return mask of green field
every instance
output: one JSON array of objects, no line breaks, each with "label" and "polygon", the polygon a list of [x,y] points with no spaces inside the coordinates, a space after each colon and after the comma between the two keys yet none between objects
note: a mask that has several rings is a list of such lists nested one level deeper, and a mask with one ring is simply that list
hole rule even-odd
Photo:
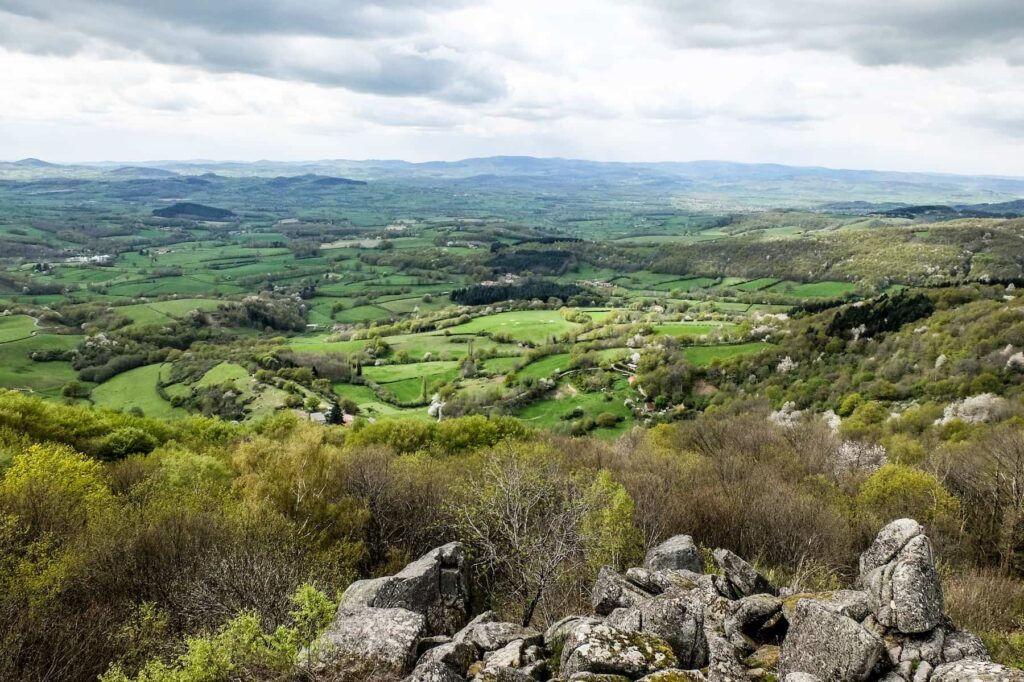
[{"label": "green field", "polygon": [[778,283],[780,281],[775,278],[761,278],[747,281],[733,285],[735,289],[748,292],[759,291],[766,289]]},{"label": "green field", "polygon": [[130,370],[119,374],[92,390],[91,398],[96,406],[122,411],[138,408],[147,416],[169,418],[187,416],[186,410],[174,407],[160,396],[156,388],[160,381],[162,364],[153,364]]},{"label": "green field", "polygon": [[28,316],[22,315],[14,315],[12,316],[0,316],[0,344],[27,338],[31,336],[36,329],[35,319]]},{"label": "green field", "polygon": [[196,387],[201,388],[212,386],[221,385],[230,383],[240,390],[247,390],[250,377],[247,370],[238,364],[225,362],[214,367],[205,373],[203,377],[196,383]]},{"label": "green field", "polygon": [[478,317],[464,324],[446,329],[450,334],[475,334],[483,332],[503,335],[519,341],[542,343],[553,337],[559,337],[569,330],[579,328],[577,324],[566,321],[557,310],[531,310],[508,312]]},{"label": "green field", "polygon": [[62,386],[75,379],[77,374],[68,362],[59,361],[39,362],[31,360],[31,353],[39,351],[71,350],[82,340],[82,336],[39,334],[32,337],[0,344],[0,385],[5,387],[43,395],[47,397],[59,397]]},{"label": "green field", "polygon": [[149,325],[168,324],[194,310],[214,310],[224,301],[213,299],[187,298],[189,299],[180,299],[157,301],[150,303],[119,306],[115,310],[131,319],[134,326],[140,327]]},{"label": "green field", "polygon": [[736,324],[721,322],[679,322],[661,324],[654,327],[655,333],[678,337],[689,337],[706,335],[716,331],[727,331],[735,328]]},{"label": "green field", "polygon": [[363,373],[365,377],[377,383],[387,383],[430,375],[443,374],[457,370],[458,363],[454,361],[433,361],[408,364],[400,364],[364,367]]},{"label": "green field", "polygon": [[556,354],[543,357],[521,368],[516,374],[521,378],[532,378],[536,379],[545,378],[552,378],[555,373],[567,370],[569,362],[571,356],[567,353]]},{"label": "green field", "polygon": [[593,430],[594,435],[607,437],[617,435],[629,427],[632,419],[632,412],[623,403],[626,398],[636,395],[625,380],[618,380],[609,393],[579,393],[572,395],[566,392],[564,396],[544,400],[531,404],[515,414],[527,423],[538,428],[550,429],[566,423],[565,417],[578,408],[588,417],[594,418],[603,413],[609,413],[623,418],[615,427]]}]

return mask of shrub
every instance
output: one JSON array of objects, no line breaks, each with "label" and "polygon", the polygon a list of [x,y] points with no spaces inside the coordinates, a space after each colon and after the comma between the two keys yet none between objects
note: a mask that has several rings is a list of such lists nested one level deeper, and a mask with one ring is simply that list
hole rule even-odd
[{"label": "shrub", "polygon": [[949,520],[959,514],[960,504],[932,474],[900,464],[886,464],[861,484],[856,500],[858,508],[877,517],[883,523],[902,517],[914,518],[924,522]]},{"label": "shrub", "polygon": [[122,458],[131,454],[151,452],[159,443],[154,436],[142,429],[134,426],[124,426],[113,431],[103,438],[98,449],[98,455],[108,459]]}]

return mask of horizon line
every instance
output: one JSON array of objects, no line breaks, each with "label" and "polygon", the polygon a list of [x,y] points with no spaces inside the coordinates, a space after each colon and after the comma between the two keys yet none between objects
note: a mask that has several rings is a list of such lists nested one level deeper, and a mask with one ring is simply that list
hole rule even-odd
[{"label": "horizon line", "polygon": [[770,161],[738,161],[726,159],[696,159],[651,161],[635,160],[628,161],[591,159],[579,157],[497,154],[486,156],[473,156],[454,159],[434,159],[418,161],[396,158],[365,158],[361,159],[337,158],[303,159],[292,160],[265,158],[253,160],[200,158],[121,160],[114,159],[69,161],[48,161],[40,157],[29,156],[18,159],[0,159],[0,164],[13,165],[31,161],[38,162],[57,167],[137,166],[141,165],[158,166],[162,164],[201,165],[233,164],[244,165],[275,164],[288,165],[302,165],[336,163],[398,163],[410,165],[452,164],[499,159],[525,159],[543,161],[579,162],[604,165],[651,166],[701,164],[730,164],[740,166],[770,166],[806,170],[818,170],[842,172],[893,173],[899,174],[1024,180],[1024,175],[1010,175],[1006,174],[876,168],[855,168],[814,164],[792,164]]}]

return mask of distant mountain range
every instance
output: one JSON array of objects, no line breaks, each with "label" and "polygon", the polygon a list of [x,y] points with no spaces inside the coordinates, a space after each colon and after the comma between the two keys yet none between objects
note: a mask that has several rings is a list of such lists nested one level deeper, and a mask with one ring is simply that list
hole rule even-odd
[{"label": "distant mountain range", "polygon": [[854,212],[904,211],[908,206],[967,206],[988,213],[1018,213],[1019,205],[1008,211],[999,207],[1024,198],[1024,177],[837,169],[712,161],[645,163],[603,162],[556,158],[501,156],[418,163],[393,160],[328,160],[297,162],[152,161],[125,165],[112,162],[61,166],[36,159],[0,163],[0,180],[36,180],[50,176],[116,180],[168,178],[209,174],[239,177],[266,177],[283,186],[290,183],[327,185],[375,182],[455,185],[462,191],[494,191],[560,193],[615,190],[668,195],[696,206],[734,205],[748,207],[817,207],[828,205]]}]

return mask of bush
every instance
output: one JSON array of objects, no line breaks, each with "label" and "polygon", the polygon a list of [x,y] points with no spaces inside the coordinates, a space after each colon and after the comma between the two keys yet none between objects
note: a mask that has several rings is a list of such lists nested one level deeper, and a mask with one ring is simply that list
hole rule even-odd
[{"label": "bush", "polygon": [[158,444],[157,438],[140,428],[132,426],[125,426],[115,430],[103,438],[98,449],[98,455],[107,459],[122,458],[130,454],[143,453],[148,453],[155,449]]},{"label": "bush", "polygon": [[862,484],[856,498],[858,508],[873,515],[884,524],[898,518],[909,517],[924,522],[936,522],[953,520],[958,514],[960,509],[959,503],[934,476],[926,472],[899,464],[888,464],[877,471]]}]

